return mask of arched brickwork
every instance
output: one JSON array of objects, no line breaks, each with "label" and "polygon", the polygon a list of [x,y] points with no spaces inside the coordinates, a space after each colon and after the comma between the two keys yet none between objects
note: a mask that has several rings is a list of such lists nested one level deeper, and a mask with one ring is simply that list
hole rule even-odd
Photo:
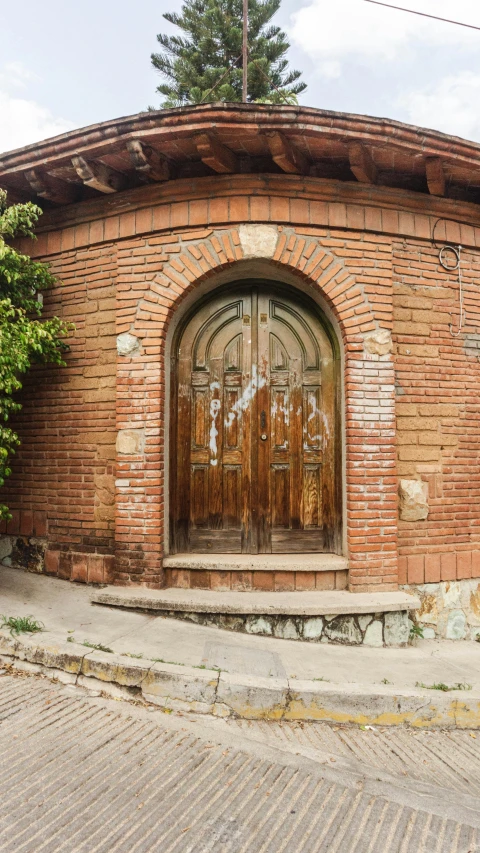
[{"label": "arched brickwork", "polygon": [[[349,272],[342,260],[323,248],[318,238],[303,235],[290,228],[282,228],[280,232],[272,226],[264,226],[277,234],[277,245],[271,255],[258,253],[252,257],[270,259],[275,266],[287,269],[302,277],[315,291],[320,291],[334,312],[346,340],[375,329],[378,323],[362,287]],[[178,304],[195,287],[216,273],[253,256],[243,250],[238,229],[223,229],[211,233],[204,239],[191,240],[180,237],[178,247],[180,251],[171,258],[151,280],[146,282],[146,291],[138,305],[132,312],[131,332],[141,338],[148,333],[149,323],[153,322],[158,329],[158,316],[164,308],[168,312],[167,317],[177,309]]]},{"label": "arched brickwork", "polygon": [[[350,587],[357,589],[394,588],[397,582],[394,376],[390,342],[392,318],[391,281],[385,259],[374,243],[346,249],[343,239],[330,240],[309,229],[256,224],[253,231],[243,226],[198,231],[183,231],[175,235],[138,238],[119,249],[119,275],[117,283],[117,330],[133,349],[117,359],[117,422],[118,436],[116,510],[116,581],[162,585],[161,563],[164,545],[164,484],[166,385],[166,340],[169,323],[185,297],[211,277],[237,266],[241,277],[242,261],[260,257],[272,264],[272,279],[277,268],[298,276],[328,303],[340,327],[345,357],[345,387],[346,541],[350,567]],[[142,259],[139,265],[122,263],[122,253]],[[256,238],[264,228],[265,244]]]}]

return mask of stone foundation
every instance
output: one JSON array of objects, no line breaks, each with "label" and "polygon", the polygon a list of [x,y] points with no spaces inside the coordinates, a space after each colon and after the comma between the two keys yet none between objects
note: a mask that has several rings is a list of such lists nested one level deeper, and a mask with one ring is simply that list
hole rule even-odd
[{"label": "stone foundation", "polygon": [[53,550],[49,547],[46,539],[29,536],[3,535],[0,539],[0,561],[2,565],[18,567],[31,571],[57,577],[62,579],[86,583],[103,584],[111,582],[113,574],[114,562],[114,557],[107,554],[92,553],[58,550]]},{"label": "stone foundation", "polygon": [[40,537],[26,536],[10,536],[4,535],[0,537],[0,560],[3,565],[10,566],[19,566],[33,572],[43,573],[45,570],[45,555],[47,548],[47,543],[46,539]]},{"label": "stone foundation", "polygon": [[460,580],[435,583],[403,586],[402,589],[418,596],[421,602],[421,608],[416,612],[415,621],[423,630],[424,639],[442,638],[451,640],[476,639],[480,636],[480,580],[475,579]]},{"label": "stone foundation", "polygon": [[372,647],[402,647],[407,645],[411,633],[407,611],[397,611],[373,614],[349,615],[330,615],[310,617],[277,615],[257,615],[172,611],[161,611],[164,616],[190,621],[199,624],[239,632],[285,639],[346,645],[364,645]]}]

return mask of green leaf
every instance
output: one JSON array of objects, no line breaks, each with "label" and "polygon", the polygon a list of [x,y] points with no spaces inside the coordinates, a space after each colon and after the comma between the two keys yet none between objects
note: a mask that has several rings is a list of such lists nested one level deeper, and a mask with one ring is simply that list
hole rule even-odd
[{"label": "green leaf", "polygon": [[[11,473],[9,462],[20,442],[17,432],[7,424],[11,415],[19,411],[22,405],[13,397],[22,387],[22,378],[36,363],[64,365],[63,355],[69,349],[64,339],[74,327],[55,317],[42,321],[42,303],[38,297],[38,293],[51,287],[55,280],[46,264],[33,260],[8,244],[9,239],[20,236],[34,237],[34,228],[42,210],[32,203],[8,205],[6,193],[0,189],[0,486]],[[0,504],[0,519],[10,519],[8,507]]]}]

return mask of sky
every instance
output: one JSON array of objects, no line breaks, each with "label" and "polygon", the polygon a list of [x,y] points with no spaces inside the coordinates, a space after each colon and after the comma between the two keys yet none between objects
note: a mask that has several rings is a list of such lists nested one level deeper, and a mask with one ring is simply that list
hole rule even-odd
[{"label": "sky", "polygon": [[[480,31],[438,22],[356,0],[284,0],[275,20],[287,33],[291,44],[290,65],[301,70],[309,88],[300,97],[300,103],[306,106],[384,117],[435,129],[480,142]],[[0,153],[74,129],[121,116],[133,114],[161,103],[155,90],[161,79],[150,63],[150,54],[157,49],[156,33],[176,31],[162,17],[163,12],[180,10],[181,0],[81,0],[26,0],[2,4],[0,44]],[[480,26],[480,1],[472,0],[386,0],[399,5]]]}]

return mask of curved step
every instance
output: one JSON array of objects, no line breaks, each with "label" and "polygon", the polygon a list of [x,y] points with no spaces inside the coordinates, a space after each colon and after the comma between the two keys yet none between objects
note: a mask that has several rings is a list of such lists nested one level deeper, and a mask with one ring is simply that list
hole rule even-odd
[{"label": "curved step", "polygon": [[309,616],[385,613],[395,611],[410,611],[420,607],[419,599],[402,591],[378,593],[354,593],[346,591],[278,592],[247,592],[170,588],[162,590],[110,586],[92,594],[91,599],[93,603],[136,609],[201,613],[242,614]]}]

